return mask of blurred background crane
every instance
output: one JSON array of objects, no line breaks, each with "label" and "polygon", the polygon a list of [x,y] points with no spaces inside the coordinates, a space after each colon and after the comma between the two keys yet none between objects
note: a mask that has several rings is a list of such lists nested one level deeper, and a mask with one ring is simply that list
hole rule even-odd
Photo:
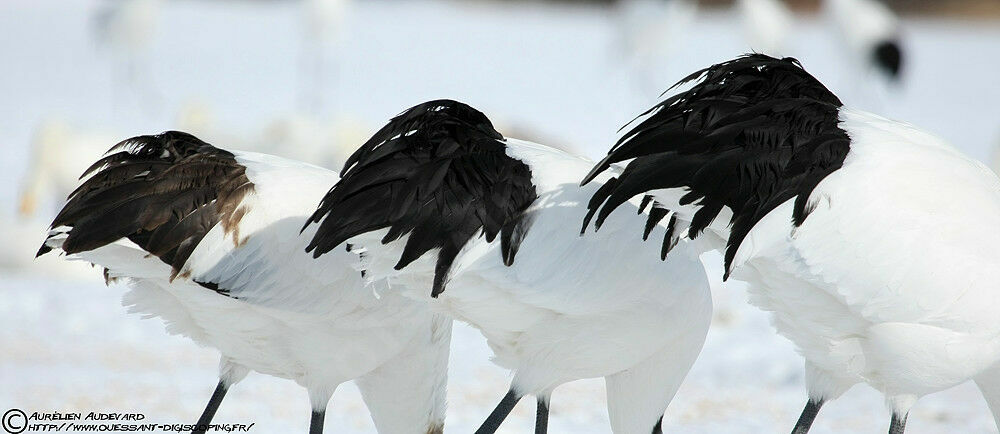
[{"label": "blurred background crane", "polygon": [[111,61],[109,67],[111,75],[114,79],[113,97],[116,104],[136,103],[128,97],[137,97],[142,108],[148,110],[156,110],[161,101],[161,96],[150,79],[151,45],[159,24],[162,0],[107,0],[94,9],[92,21],[94,40],[98,48],[106,51]]}]

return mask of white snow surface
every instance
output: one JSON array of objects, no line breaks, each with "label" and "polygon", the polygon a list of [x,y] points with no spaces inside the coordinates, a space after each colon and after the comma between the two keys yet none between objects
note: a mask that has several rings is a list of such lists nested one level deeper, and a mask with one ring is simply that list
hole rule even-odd
[{"label": "white snow surface", "polygon": [[[189,100],[210,101],[224,125],[255,132],[274,116],[296,111],[301,41],[299,4],[288,1],[174,1],[164,3],[148,57],[146,88],[113,83],[108,53],[98,52],[91,36],[90,14],[99,3],[87,0],[0,1],[0,95],[0,301],[0,410],[142,412],[151,423],[194,423],[216,384],[217,352],[165,333],[160,321],[127,314],[120,303],[123,286],[105,286],[99,272],[75,265],[68,271],[51,259],[27,266],[44,234],[43,224],[14,218],[21,177],[26,169],[33,129],[44,120],[57,116],[83,127],[117,131],[124,137],[174,128],[175,112]],[[655,101],[658,93],[687,73],[746,51],[735,13],[700,12],[688,35],[652,73],[659,86],[651,90],[616,50],[616,17],[610,8],[522,3],[504,4],[420,0],[358,2],[351,10],[350,29],[339,49],[326,112],[347,113],[374,126],[423,99],[447,97],[464,101],[486,112],[503,132],[517,131],[543,143],[571,147],[595,158],[605,153],[615,139],[618,128]],[[907,62],[902,85],[886,87],[853,68],[835,34],[819,19],[800,16],[787,50],[849,104],[910,122],[941,136],[975,158],[987,159],[1000,134],[1000,89],[994,78],[1000,62],[1000,23],[904,19],[903,24]],[[721,266],[712,270],[716,314],[705,348],[667,412],[663,431],[675,433],[770,433],[790,431],[805,400],[801,357],[769,325],[767,315],[746,304],[740,284],[720,285]],[[509,374],[489,362],[490,353],[478,331],[457,323],[451,355],[447,432],[472,432],[506,391]],[[310,411],[306,391],[289,381],[253,374],[229,392],[215,419],[222,423],[256,423],[252,432],[305,432]],[[921,399],[910,414],[907,433],[997,433],[982,396],[970,383]],[[553,393],[550,433],[608,433],[603,381],[588,380],[564,385]],[[860,385],[822,409],[812,433],[877,433],[887,428],[890,416],[879,394]],[[369,433],[375,430],[355,387],[346,384],[334,395],[327,416],[327,432]],[[500,430],[505,433],[530,432],[534,417],[534,401],[525,399]]]}]

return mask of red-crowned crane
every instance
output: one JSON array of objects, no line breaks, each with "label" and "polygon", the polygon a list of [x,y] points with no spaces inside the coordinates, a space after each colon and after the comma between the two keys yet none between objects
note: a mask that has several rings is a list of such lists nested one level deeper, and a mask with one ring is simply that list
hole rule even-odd
[{"label": "red-crowned crane", "polygon": [[194,432],[205,432],[228,389],[251,371],[294,380],[308,390],[312,408],[310,434],[322,433],[326,405],[339,384],[355,379],[380,433],[440,434],[443,423],[451,319],[431,313],[426,304],[391,293],[375,296],[354,266],[357,256],[342,250],[317,260],[304,252],[313,231],[299,232],[327,190],[339,180],[336,172],[264,154],[226,151],[210,145],[189,134],[176,131],[124,140],[87,171],[89,175],[52,223],[53,229],[38,254],[54,249],[104,267],[107,280],[125,279],[132,289],[123,298],[130,311],[165,320],[168,333],[183,335],[202,345],[220,350],[220,381]]},{"label": "red-crowned crane", "polygon": [[[350,244],[371,279],[387,279],[388,291],[404,292],[480,329],[495,354],[494,362],[514,372],[509,391],[476,433],[493,433],[523,395],[537,397],[536,433],[546,433],[550,393],[561,384],[583,378],[605,377],[611,430],[619,434],[660,434],[663,413],[704,344],[712,309],[708,283],[696,244],[676,237],[672,221],[657,224],[663,216],[657,209],[644,232],[634,227],[646,221],[637,202],[607,222],[603,232],[582,238],[575,220],[585,209],[597,186],[579,187],[579,181],[593,165],[590,161],[541,145],[503,137],[484,114],[455,100],[434,100],[410,108],[385,126],[348,159],[341,180],[329,192],[306,228],[317,231],[308,248],[319,258]],[[647,236],[666,237],[670,242],[662,249],[641,240]]]},{"label": "red-crowned crane", "polygon": [[[694,85],[663,100],[627,132],[584,181],[600,180],[604,185],[590,204],[598,227],[633,196],[647,195],[678,218],[690,238],[702,236],[724,252],[725,276],[749,282],[750,302],[771,313],[777,331],[791,340],[803,356],[809,400],[793,432],[805,434],[823,403],[836,398],[856,383],[865,383],[883,393],[891,410],[890,434],[902,434],[909,410],[919,397],[974,379],[997,417],[1000,413],[1000,315],[996,315],[1000,260],[1000,182],[989,169],[937,138],[909,125],[843,106],[839,99],[791,58],[778,59],[762,55],[748,55],[698,71],[681,81]],[[628,160],[624,169],[610,181],[595,177]]]}]

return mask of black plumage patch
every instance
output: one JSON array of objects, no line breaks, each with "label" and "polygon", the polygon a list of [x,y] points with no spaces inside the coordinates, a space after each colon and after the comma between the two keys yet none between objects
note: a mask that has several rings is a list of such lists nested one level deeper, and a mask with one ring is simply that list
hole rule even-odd
[{"label": "black plumage patch", "polygon": [[[649,116],[629,130],[582,182],[587,183],[611,164],[631,159],[622,174],[597,191],[590,202],[587,220],[595,214],[598,228],[613,210],[633,196],[667,188],[684,188],[690,191],[680,199],[682,205],[696,203],[701,206],[692,218],[688,236],[694,238],[715,219],[724,206],[732,209],[731,231],[725,254],[726,278],[738,247],[753,226],[770,211],[787,200],[795,198],[793,224],[799,226],[811,211],[806,202],[811,192],[822,179],[841,167],[850,147],[849,137],[838,125],[840,100],[801,67],[794,58],[778,59],[758,54],[751,54],[701,70],[681,80],[678,85],[701,78],[692,88],[667,98],[643,114]],[[651,213],[649,218],[663,218],[659,213]]]},{"label": "black plumage patch", "polygon": [[479,232],[489,241],[500,235],[504,264],[511,265],[529,223],[522,213],[537,197],[528,166],[506,154],[503,138],[484,114],[465,104],[449,100],[435,100],[412,107],[393,119],[355,152],[346,162],[341,179],[325,196],[318,209],[306,224],[319,223],[319,227],[307,250],[317,257],[360,234],[387,228],[388,232],[381,241],[387,243],[410,235],[395,269],[401,269],[432,249],[439,249],[432,291],[434,297],[444,290],[450,267],[465,243]]},{"label": "black plumage patch", "polygon": [[[52,227],[67,226],[71,228],[62,246],[63,251],[70,254],[96,249],[122,238],[127,238],[172,267],[171,279],[175,278],[197,245],[213,226],[219,223],[236,244],[241,243],[237,224],[247,210],[240,205],[245,195],[253,191],[254,186],[246,176],[244,167],[237,163],[233,154],[214,147],[187,133],[171,131],[156,135],[139,136],[120,142],[84,173],[83,177],[94,173],[70,195],[67,203],[53,221]],[[224,294],[213,282],[196,282],[204,287]]]}]

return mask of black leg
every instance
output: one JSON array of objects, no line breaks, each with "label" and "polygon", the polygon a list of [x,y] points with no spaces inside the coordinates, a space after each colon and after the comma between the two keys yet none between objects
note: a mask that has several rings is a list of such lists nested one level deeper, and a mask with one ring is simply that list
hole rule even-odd
[{"label": "black leg", "polygon": [[537,402],[535,428],[535,434],[547,434],[547,428],[549,412],[549,406],[542,398],[538,398]]},{"label": "black leg", "polygon": [[901,416],[899,416],[894,412],[892,416],[891,422],[889,430],[889,434],[902,434],[904,433],[906,421],[908,414]]},{"label": "black leg", "polygon": [[663,434],[662,427],[662,420],[663,418],[662,415],[654,427],[652,431],[652,434]]},{"label": "black leg", "polygon": [[228,387],[221,380],[218,384],[205,409],[197,422],[194,430],[192,430],[192,434],[205,434],[207,427],[211,423],[220,405],[228,390]]},{"label": "black leg", "polygon": [[793,429],[792,434],[805,434],[809,431],[814,420],[823,404],[823,400],[816,401],[809,399],[800,416],[797,423]]},{"label": "black leg", "polygon": [[511,390],[505,396],[476,432],[474,434],[493,434],[498,429],[500,425],[513,409],[521,397]]},{"label": "black leg", "polygon": [[321,411],[312,411],[310,423],[309,434],[323,434],[325,415],[325,409]]}]

